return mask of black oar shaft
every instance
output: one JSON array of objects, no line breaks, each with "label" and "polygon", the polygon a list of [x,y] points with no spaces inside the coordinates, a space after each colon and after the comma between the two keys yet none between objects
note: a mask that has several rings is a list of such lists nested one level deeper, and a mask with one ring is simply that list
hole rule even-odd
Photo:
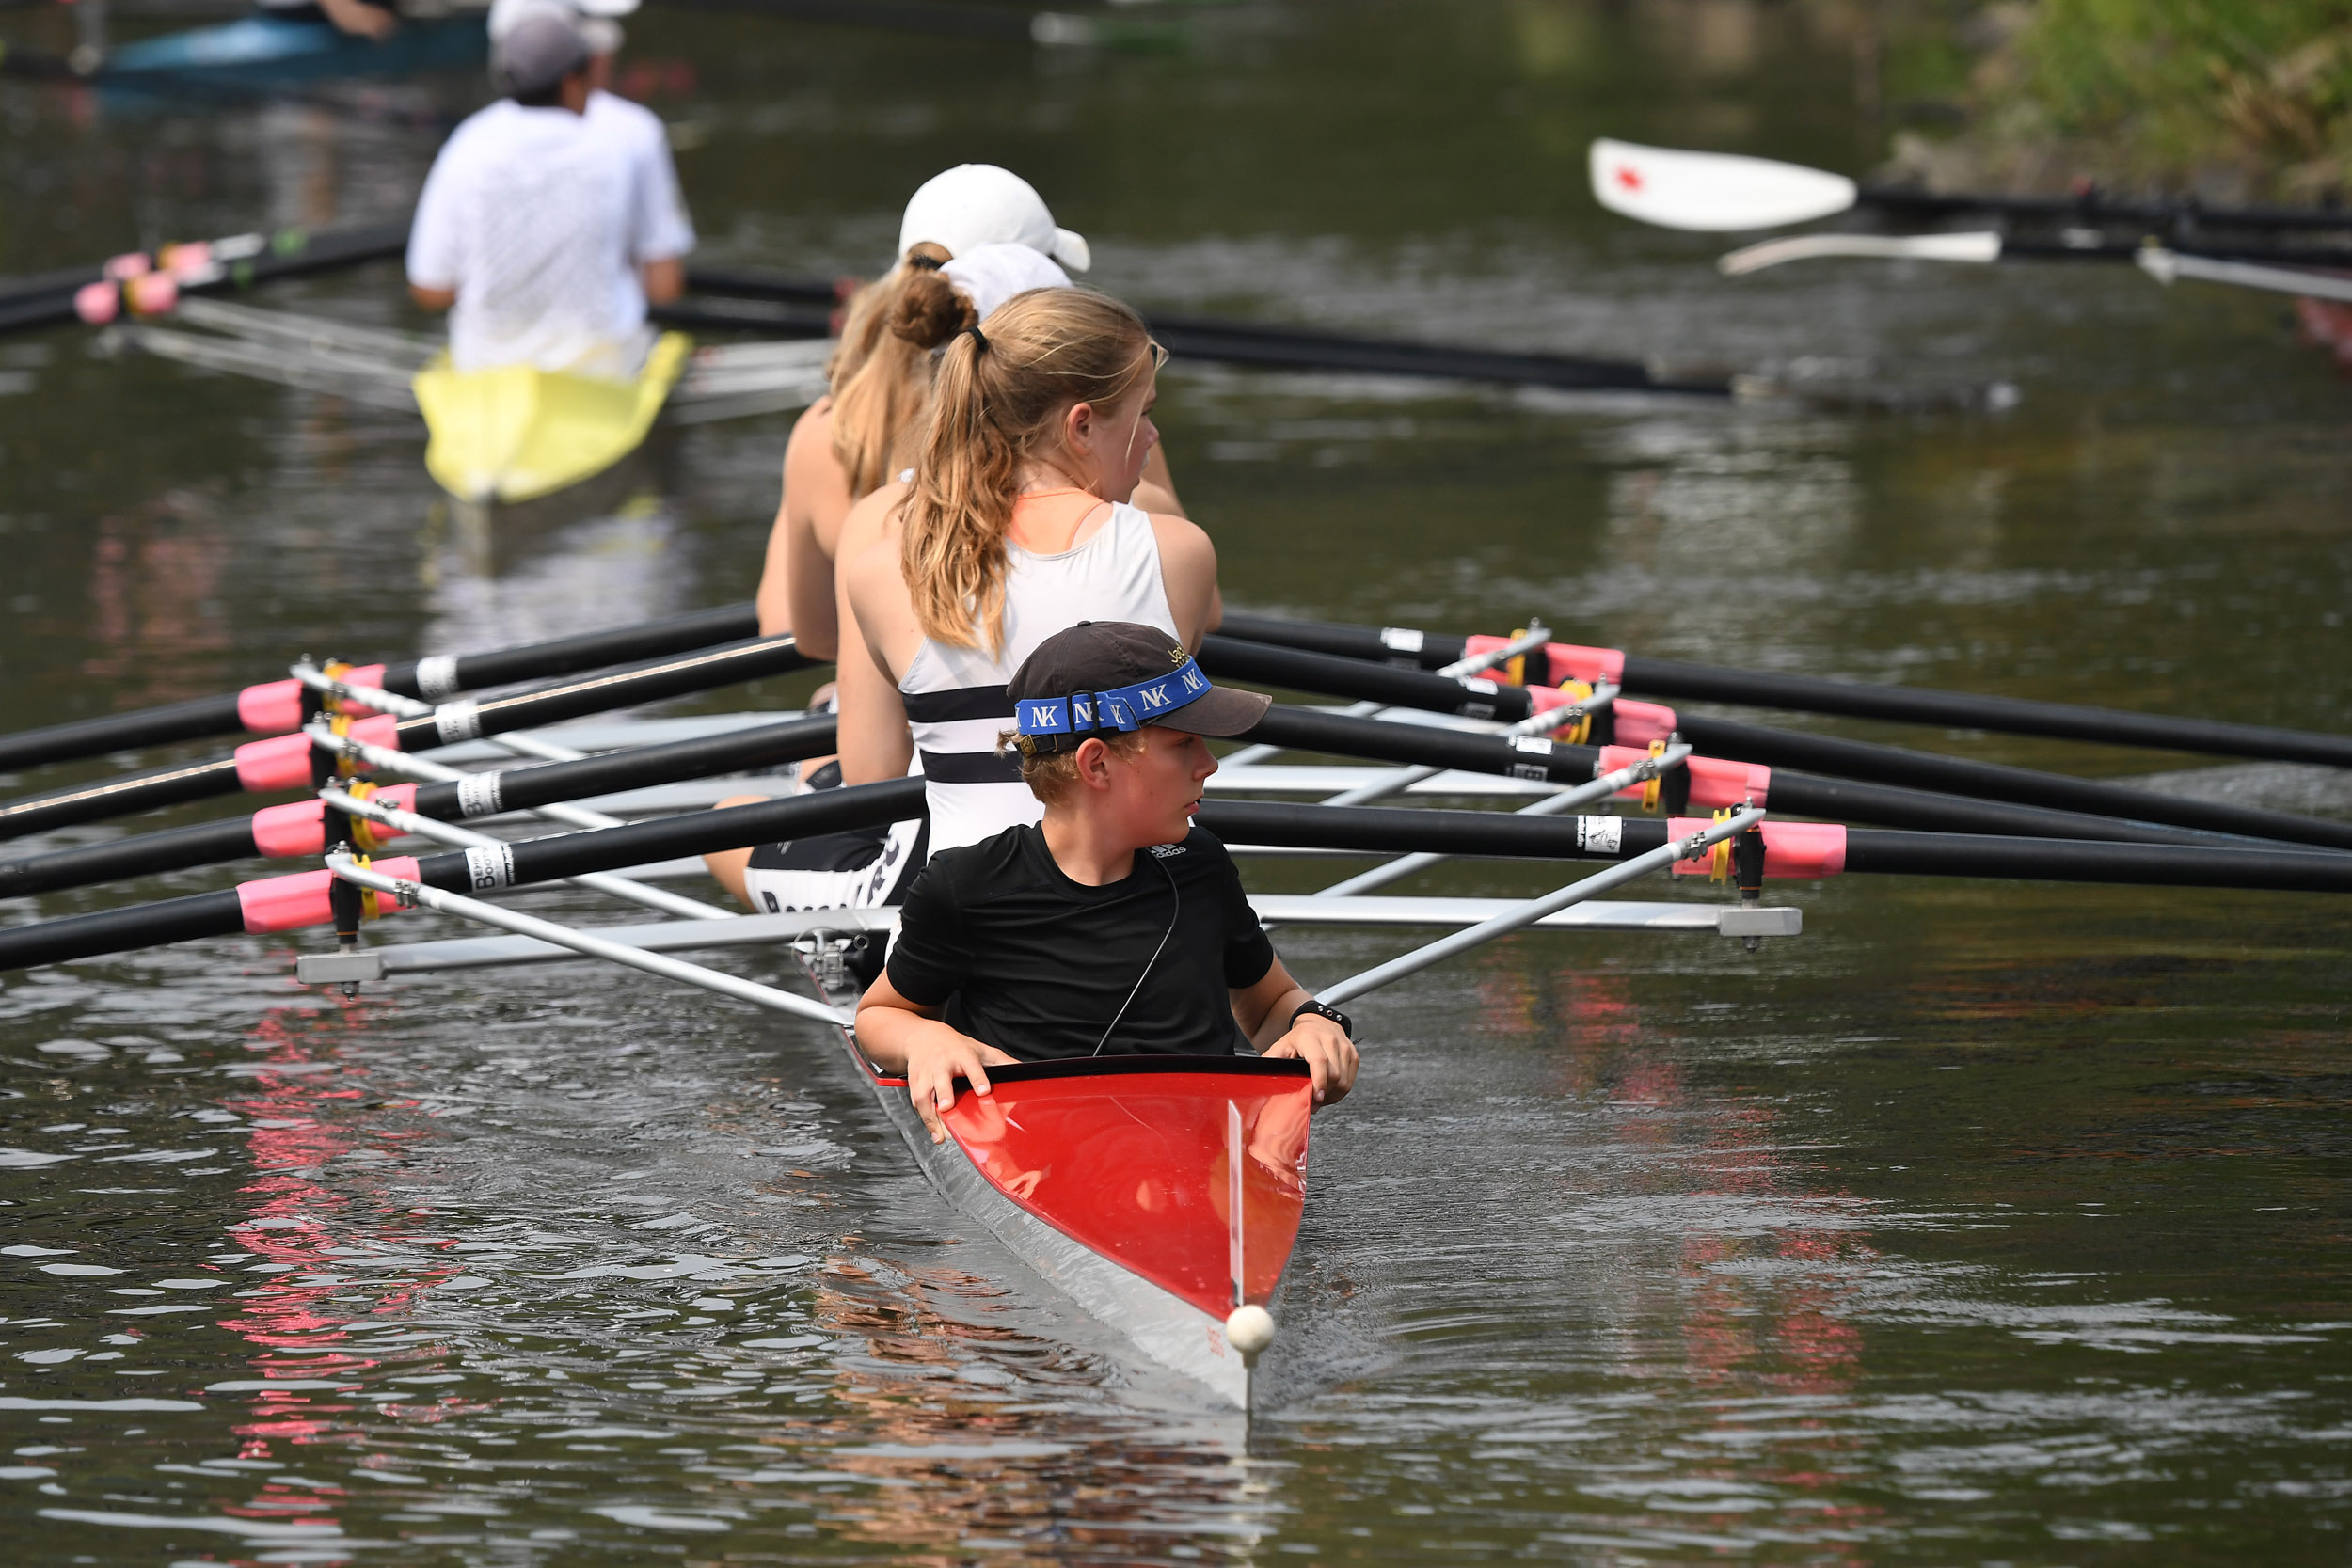
[{"label": "black oar shaft", "polygon": [[[2252,759],[2352,767],[2352,736],[2204,719],[2189,715],[2144,713],[2031,700],[1734,669],[1626,654],[1620,681],[1628,692],[1963,729],[1979,729]],[[1461,657],[1468,639],[1403,628],[1298,621],[1230,612],[1221,621],[1224,637],[1366,660],[1393,661],[1434,671]]]},{"label": "black oar shaft", "polygon": [[242,727],[238,695],[231,693],[41,727],[0,737],[0,770],[11,770],[131,749],[236,734]]},{"label": "black oar shaft", "polygon": [[1480,678],[1464,679],[1216,634],[1204,639],[1198,657],[1201,669],[1212,675],[1465,717],[1516,723],[1533,713],[1533,703],[1524,689]]},{"label": "black oar shaft", "polygon": [[1623,680],[1629,691],[1963,729],[1971,728],[2175,751],[2352,768],[2352,736],[2201,719],[2192,715],[2139,713],[2030,700],[1743,671],[1628,655]]},{"label": "black oar shaft", "polygon": [[[490,887],[529,884],[761,843],[866,828],[923,815],[924,780],[912,778],[873,785],[822,791],[721,812],[696,812],[652,821],[515,843],[494,853],[479,850],[436,854],[415,862],[414,879],[449,891],[478,892]],[[324,872],[249,882],[234,890],[0,929],[0,970],[22,969],[202,937],[288,930],[329,920]]]},{"label": "black oar shaft", "polygon": [[236,934],[245,929],[244,904],[237,890],[226,890],[0,929],[0,969],[23,969],[188,941]]},{"label": "black oar shaft", "polygon": [[0,802],[0,839],[19,837],[37,832],[185,803],[234,792],[241,786],[237,758],[230,757],[116,778]]},{"label": "black oar shaft", "polygon": [[204,823],[0,863],[0,900],[207,865],[260,854],[250,815],[225,821]]},{"label": "black oar shaft", "polygon": [[[2212,843],[2212,836],[2193,831],[2025,804],[2002,803],[1878,784],[1822,777],[1773,768],[1761,800],[1739,788],[1701,795],[1701,810],[1738,804],[1747,800],[1790,814],[1944,832],[1997,833],[2134,842]],[[1607,768],[1598,748],[1410,724],[1277,705],[1242,740],[1303,751],[1569,784],[1582,784]],[[1707,768],[1708,758],[1693,758],[1690,770],[1670,774],[1662,796],[1669,811],[1680,811],[1691,799],[1692,771]]]},{"label": "black oar shaft", "polygon": [[[787,635],[691,654],[649,666],[629,666],[546,689],[465,705],[443,705],[435,717],[403,721],[391,728],[392,743],[406,751],[417,751],[786,673],[809,665]],[[0,803],[0,839],[233,792],[296,787],[306,780],[300,768],[288,774],[287,764],[305,754],[299,736],[249,743],[230,758],[106,781]]]},{"label": "black oar shaft", "polygon": [[2129,846],[2023,838],[1854,830],[1848,833],[1845,869],[1853,872],[2280,891],[2352,892],[2352,857],[2308,851],[2159,845]]},{"label": "black oar shaft", "polygon": [[[1794,810],[1814,811],[1785,793],[1786,768],[1800,768],[1843,779],[1857,779],[2138,823],[2352,850],[2352,824],[2169,796],[2061,775],[1726,721],[1705,715],[1677,713],[1677,728],[1686,740],[1708,754],[1772,767],[1774,801]],[[2174,836],[2155,829],[2130,835],[2142,838]],[[2073,832],[2059,836],[2106,836]]]},{"label": "black oar shaft", "polygon": [[[462,820],[820,755],[835,747],[836,721],[828,715],[563,762],[469,775],[467,779],[398,788],[385,798],[418,815],[443,820]],[[326,846],[323,807],[315,800],[294,802],[262,813],[0,863],[0,900],[257,856],[280,857],[323,852]],[[298,812],[299,825],[284,818]]]},{"label": "black oar shaft", "polygon": [[[2112,843],[1765,823],[1766,842],[1793,829],[1820,844],[1819,834],[1837,835],[1844,872],[2002,878],[2280,891],[2352,892],[2352,857],[2296,850]],[[1533,817],[1499,813],[1212,800],[1202,804],[1196,820],[1229,843],[1348,850],[1372,854],[1423,853],[1492,858],[1621,860],[1660,847],[1692,822],[1612,817]]]},{"label": "black oar shaft", "polygon": [[2095,190],[2058,198],[1934,192],[1900,187],[1863,186],[1856,203],[1925,217],[1979,212],[2086,226],[2113,222],[2170,227],[2194,234],[2212,229],[2341,230],[2352,228],[2352,213],[2340,208],[2216,207],[2187,197],[2149,199],[2113,197]]},{"label": "black oar shaft", "polygon": [[[465,690],[563,675],[606,664],[660,657],[757,635],[755,607],[743,603],[546,641],[437,659],[410,660],[387,665],[379,685],[405,696],[441,698]],[[246,727],[240,692],[27,730],[0,737],[0,772],[81,758],[113,751],[234,734]]]}]

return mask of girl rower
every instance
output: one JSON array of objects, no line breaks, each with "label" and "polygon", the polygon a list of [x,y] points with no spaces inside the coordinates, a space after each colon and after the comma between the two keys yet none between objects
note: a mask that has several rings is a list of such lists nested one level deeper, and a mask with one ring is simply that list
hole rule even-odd
[{"label": "girl rower", "polygon": [[1131,505],[1159,438],[1150,418],[1163,352],[1132,309],[1099,293],[1073,288],[1025,292],[947,340],[934,379],[931,413],[910,493],[897,513],[897,527],[848,564],[839,664],[842,776],[851,784],[901,777],[917,758],[928,784],[930,848],[961,847],[1040,818],[1041,809],[997,742],[1013,716],[1006,687],[1012,672],[1046,637],[1085,621],[1127,621],[1158,628],[1185,649],[1196,649],[1216,612],[1216,553],[1205,532],[1182,516]]},{"label": "girl rower", "polygon": [[[796,420],[784,459],[782,497],[770,539],[756,601],[763,636],[793,630],[803,652],[819,660],[836,657],[838,631],[835,562],[855,555],[840,545],[844,522],[859,500],[884,489],[883,505],[893,504],[929,395],[933,363],[925,344],[894,330],[909,290],[936,284],[943,269],[983,316],[1017,289],[1069,282],[1061,267],[1086,271],[1091,259],[1084,237],[1056,226],[1044,202],[1025,180],[993,165],[961,165],[935,176],[916,191],[903,214],[897,264],[852,298],[828,374],[831,389]],[[967,270],[977,249],[1017,245],[1034,253],[1050,276],[1036,274],[993,294],[989,279],[1008,272],[1001,263],[974,277]],[[1154,454],[1152,478],[1160,488],[1156,510],[1179,512],[1162,457]]]}]

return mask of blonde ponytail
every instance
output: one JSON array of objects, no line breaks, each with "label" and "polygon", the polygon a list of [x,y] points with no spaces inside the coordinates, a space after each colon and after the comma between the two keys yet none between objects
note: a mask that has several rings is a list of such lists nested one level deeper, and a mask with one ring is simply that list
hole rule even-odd
[{"label": "blonde ponytail", "polygon": [[909,291],[928,292],[924,285],[954,293],[935,269],[949,257],[944,248],[927,242],[914,246],[889,274],[858,291],[846,310],[840,342],[826,368],[832,395],[832,448],[845,473],[853,500],[872,492],[904,466],[929,394],[931,369],[925,348],[894,329]]},{"label": "blonde ponytail", "polygon": [[914,488],[903,511],[900,566],[922,631],[942,645],[974,648],[1002,649],[1007,534],[1021,467],[1051,440],[1066,410],[1081,401],[1106,410],[1135,389],[1162,356],[1141,319],[1127,306],[1100,293],[1074,288],[1051,288],[1016,294],[976,327],[967,326],[949,339],[933,379],[930,418],[921,445]]}]

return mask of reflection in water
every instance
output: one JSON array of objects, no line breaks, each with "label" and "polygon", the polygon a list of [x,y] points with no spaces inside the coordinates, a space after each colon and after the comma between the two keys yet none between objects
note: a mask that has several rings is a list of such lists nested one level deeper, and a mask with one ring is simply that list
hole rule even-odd
[{"label": "reflection in water", "polygon": [[221,581],[233,549],[215,503],[200,496],[175,491],[129,515],[112,515],[99,520],[91,554],[90,613],[83,634],[100,648],[81,662],[84,676],[101,681],[138,680],[156,701],[203,694],[203,656],[217,654],[231,642]]},{"label": "reflection in water", "polygon": [[477,651],[575,634],[583,627],[626,625],[674,613],[690,604],[695,567],[686,535],[668,503],[642,491],[611,515],[552,524],[506,510],[445,500],[434,503],[424,570],[433,614],[423,645],[450,653]]}]

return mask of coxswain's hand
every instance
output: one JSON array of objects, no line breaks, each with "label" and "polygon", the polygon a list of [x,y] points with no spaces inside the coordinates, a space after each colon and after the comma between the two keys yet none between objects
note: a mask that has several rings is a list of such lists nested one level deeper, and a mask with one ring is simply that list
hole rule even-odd
[{"label": "coxswain's hand", "polygon": [[941,1116],[955,1103],[957,1078],[965,1080],[975,1093],[985,1095],[993,1092],[986,1073],[986,1067],[1015,1065],[1014,1057],[950,1029],[926,1029],[926,1037],[909,1048],[906,1073],[911,1100],[936,1145],[946,1142],[946,1131]]},{"label": "coxswain's hand", "polygon": [[1318,1108],[1343,1100],[1352,1087],[1359,1065],[1357,1049],[1344,1031],[1331,1020],[1313,1013],[1299,1014],[1290,1030],[1263,1053],[1265,1057],[1300,1059],[1308,1065],[1312,1083],[1314,1102]]}]

